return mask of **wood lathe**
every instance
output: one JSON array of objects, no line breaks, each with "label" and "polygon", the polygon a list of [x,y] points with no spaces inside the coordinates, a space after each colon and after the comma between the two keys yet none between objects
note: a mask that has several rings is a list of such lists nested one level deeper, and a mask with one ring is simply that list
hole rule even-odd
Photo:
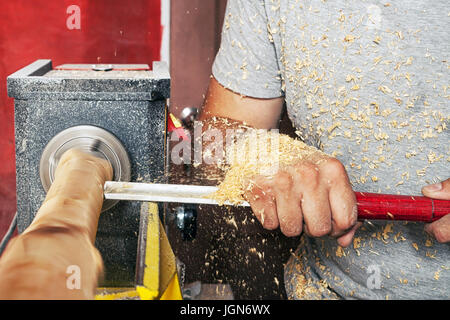
[{"label": "wood lathe", "polygon": [[[54,178],[53,174],[60,158],[65,151],[76,147],[85,151],[93,150],[96,155],[108,160],[114,168],[114,181],[132,181],[165,182],[166,119],[167,103],[170,93],[170,77],[167,64],[155,61],[152,66],[143,64],[133,65],[116,65],[68,64],[53,66],[52,60],[38,60],[7,77],[8,95],[14,99],[15,109],[16,177],[17,201],[17,228],[20,234],[30,225],[44,200],[48,189]],[[140,221],[141,202],[128,202],[106,201],[100,216],[95,244],[102,256],[105,268],[103,286],[134,286]]]}]

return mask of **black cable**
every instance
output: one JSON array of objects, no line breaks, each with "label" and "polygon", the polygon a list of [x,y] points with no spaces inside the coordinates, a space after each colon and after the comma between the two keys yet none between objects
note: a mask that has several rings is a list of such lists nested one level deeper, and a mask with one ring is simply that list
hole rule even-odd
[{"label": "black cable", "polygon": [[17,210],[10,225],[8,230],[2,240],[0,244],[0,256],[1,256],[7,244],[11,238],[17,225],[17,215],[18,217]]}]

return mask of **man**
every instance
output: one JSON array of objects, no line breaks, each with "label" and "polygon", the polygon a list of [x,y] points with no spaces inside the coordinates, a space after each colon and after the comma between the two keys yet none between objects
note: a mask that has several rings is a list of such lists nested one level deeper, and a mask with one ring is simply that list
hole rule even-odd
[{"label": "man", "polygon": [[279,229],[288,237],[306,234],[297,251],[289,260],[285,273],[285,283],[288,296],[295,299],[349,298],[366,299],[448,299],[450,295],[450,215],[430,224],[395,222],[375,222],[361,226],[355,213],[355,191],[418,195],[450,200],[450,180],[438,183],[447,178],[450,155],[448,126],[450,115],[448,107],[449,95],[449,8],[446,1],[402,0],[395,3],[366,1],[229,0],[225,16],[221,46],[213,66],[213,74],[201,119],[206,122],[214,117],[228,118],[261,129],[277,128],[284,101],[289,115],[303,141],[335,157],[318,165],[300,160],[290,168],[278,172],[273,180],[257,176],[258,182],[247,196],[255,215],[266,229]]}]

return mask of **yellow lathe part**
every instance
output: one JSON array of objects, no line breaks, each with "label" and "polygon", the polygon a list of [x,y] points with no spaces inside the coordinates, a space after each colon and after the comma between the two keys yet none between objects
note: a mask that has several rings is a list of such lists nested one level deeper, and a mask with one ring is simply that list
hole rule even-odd
[{"label": "yellow lathe part", "polygon": [[97,289],[97,293],[95,296],[95,300],[116,300],[135,299],[139,299],[139,295],[135,288],[113,288],[110,287],[106,288],[99,288]]},{"label": "yellow lathe part", "polygon": [[181,122],[171,113],[169,115],[173,123],[176,128],[181,128],[182,126]]},{"label": "yellow lathe part", "polygon": [[148,203],[148,214],[147,235],[145,253],[145,259],[144,261],[145,265],[143,281],[143,286],[138,285],[136,288],[141,298],[145,300],[154,300],[159,296],[160,264],[160,243],[161,231],[164,232],[160,225],[158,213],[158,207],[156,203]]},{"label": "yellow lathe part", "polygon": [[182,296],[177,273],[175,256],[173,252],[163,227],[160,221],[158,211],[158,207],[156,203],[148,203],[148,214],[147,235],[145,251],[145,264],[143,281],[143,285],[138,285],[134,288],[123,289],[123,291],[119,291],[112,289],[104,288],[103,293],[97,294],[96,299],[101,300],[130,299],[153,300],[159,299],[162,300],[182,300]]}]

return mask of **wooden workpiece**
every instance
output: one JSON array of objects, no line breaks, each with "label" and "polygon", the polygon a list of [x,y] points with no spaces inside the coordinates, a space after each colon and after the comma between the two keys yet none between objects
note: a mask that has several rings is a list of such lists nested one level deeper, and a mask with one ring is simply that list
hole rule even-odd
[{"label": "wooden workpiece", "polygon": [[97,229],[98,220],[103,202],[103,186],[105,181],[112,179],[112,168],[108,162],[77,150],[69,150],[62,157],[55,173],[55,179],[47,194],[46,198],[32,223],[22,234],[11,240],[0,260],[0,299],[93,299],[99,277],[102,273],[103,266],[101,257],[94,245]]}]

